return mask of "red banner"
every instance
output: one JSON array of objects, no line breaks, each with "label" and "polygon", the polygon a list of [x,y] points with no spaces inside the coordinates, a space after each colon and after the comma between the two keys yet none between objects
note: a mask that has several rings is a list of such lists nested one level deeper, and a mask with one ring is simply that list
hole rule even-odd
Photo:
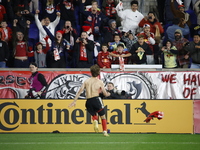
[{"label": "red banner", "polygon": [[194,133],[200,133],[200,100],[194,100]]},{"label": "red banner", "polygon": [[[74,96],[77,90],[84,80],[91,76],[89,71],[38,71],[41,73],[45,76],[46,81],[48,82],[48,86],[46,96],[46,98],[54,99],[52,98],[59,99],[69,99]],[[26,95],[28,90],[29,90],[30,86],[29,78],[31,75],[30,71],[0,71],[0,98],[22,98]]]}]

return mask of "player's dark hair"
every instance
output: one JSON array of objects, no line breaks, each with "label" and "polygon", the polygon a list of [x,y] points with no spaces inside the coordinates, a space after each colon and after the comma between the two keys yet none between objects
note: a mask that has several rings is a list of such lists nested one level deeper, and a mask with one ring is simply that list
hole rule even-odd
[{"label": "player's dark hair", "polygon": [[100,67],[96,64],[90,67],[90,71],[92,75],[92,77],[97,77],[100,73]]}]

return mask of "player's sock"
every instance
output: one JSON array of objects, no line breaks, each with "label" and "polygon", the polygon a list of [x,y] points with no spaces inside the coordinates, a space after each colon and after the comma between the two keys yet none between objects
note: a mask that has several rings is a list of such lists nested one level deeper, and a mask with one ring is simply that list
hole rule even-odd
[{"label": "player's sock", "polygon": [[93,117],[92,115],[92,120],[95,121],[93,120],[98,120],[98,118],[95,114]]},{"label": "player's sock", "polygon": [[99,132],[98,123],[98,121],[97,120],[93,120],[94,131],[97,133]]},{"label": "player's sock", "polygon": [[107,133],[107,120],[106,119],[102,119],[102,125],[103,131],[106,131]]}]

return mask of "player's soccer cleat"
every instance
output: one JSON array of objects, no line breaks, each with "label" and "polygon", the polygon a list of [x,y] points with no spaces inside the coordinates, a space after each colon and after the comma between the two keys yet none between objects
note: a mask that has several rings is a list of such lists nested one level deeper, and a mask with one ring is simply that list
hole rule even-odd
[{"label": "player's soccer cleat", "polygon": [[103,135],[106,137],[109,137],[109,134],[105,131],[103,131]]},{"label": "player's soccer cleat", "polygon": [[95,120],[93,122],[94,128],[94,130],[97,134],[99,132],[98,123],[98,122],[99,121]]}]

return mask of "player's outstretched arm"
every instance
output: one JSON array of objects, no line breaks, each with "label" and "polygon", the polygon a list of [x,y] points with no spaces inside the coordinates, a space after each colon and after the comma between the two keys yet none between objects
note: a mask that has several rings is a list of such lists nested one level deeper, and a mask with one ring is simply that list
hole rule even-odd
[{"label": "player's outstretched arm", "polygon": [[73,102],[68,105],[69,108],[74,107],[76,106],[76,102],[78,98],[83,91],[85,87],[85,83],[83,83],[81,87],[75,97]]}]

